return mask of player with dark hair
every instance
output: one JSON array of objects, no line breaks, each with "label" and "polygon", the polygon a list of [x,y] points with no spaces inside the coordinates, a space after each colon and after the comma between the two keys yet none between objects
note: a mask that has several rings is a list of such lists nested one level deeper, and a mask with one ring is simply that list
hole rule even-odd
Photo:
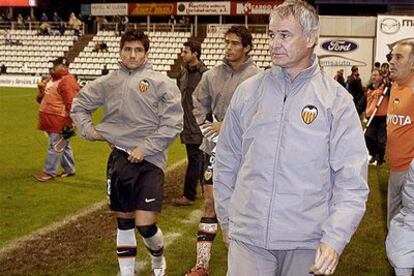
[{"label": "player with dark hair", "polygon": [[[163,253],[164,246],[163,235],[157,224],[157,216],[160,211],[163,196],[164,170],[166,166],[166,154],[168,146],[182,129],[182,121],[183,113],[180,101],[180,92],[175,83],[164,75],[154,71],[148,59],[149,41],[148,37],[141,31],[132,30],[124,33],[120,43],[120,68],[95,80],[84,87],[74,100],[71,116],[79,129],[82,137],[92,141],[106,141],[114,148],[108,160],[107,173],[107,190],[110,200],[110,208],[116,213],[118,226],[117,237],[117,252],[121,275],[134,275],[135,258],[137,253],[136,247],[135,226],[141,235],[144,243],[151,255],[153,275],[159,276],[166,275],[166,263]],[[104,109],[104,116],[101,122],[95,126],[92,122],[91,114],[102,105]]]},{"label": "player with dark hair", "polygon": [[214,150],[217,137],[219,134],[224,116],[231,99],[236,89],[240,83],[258,73],[261,70],[254,64],[252,58],[247,54],[253,49],[252,40],[252,34],[243,26],[232,26],[225,34],[225,56],[222,63],[217,65],[204,74],[199,84],[194,92],[194,108],[193,112],[197,121],[201,128],[204,136],[203,142],[200,148],[205,154],[203,188],[205,201],[203,214],[198,228],[197,239],[197,258],[195,267],[186,275],[208,275],[208,268],[211,255],[211,248],[218,229],[218,225],[214,207],[213,192],[213,183],[212,179],[214,159]]},{"label": "player with dark hair", "polygon": [[200,59],[201,53],[201,44],[193,39],[184,43],[181,55],[184,65],[177,78],[177,85],[179,86],[182,96],[182,104],[184,112],[184,129],[180,135],[181,141],[186,147],[188,164],[185,175],[183,195],[181,197],[174,199],[174,204],[177,206],[185,206],[193,204],[196,197],[196,191],[197,183],[201,182],[202,176],[203,153],[199,148],[202,142],[203,137],[201,132],[192,112],[193,108],[193,103],[192,96],[195,88],[200,81],[203,74],[208,69]]}]

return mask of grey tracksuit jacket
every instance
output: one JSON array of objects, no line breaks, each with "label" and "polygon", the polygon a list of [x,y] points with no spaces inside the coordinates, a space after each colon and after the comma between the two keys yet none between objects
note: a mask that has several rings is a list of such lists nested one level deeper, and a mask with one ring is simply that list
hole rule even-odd
[{"label": "grey tracksuit jacket", "polygon": [[386,243],[387,255],[392,265],[396,268],[407,268],[414,269],[414,159],[411,163],[403,189],[402,194],[402,205],[403,207],[400,211],[391,221]]},{"label": "grey tracksuit jacket", "polygon": [[[94,129],[110,143],[130,151],[137,147],[143,152],[145,160],[164,170],[166,166],[166,156],[168,146],[182,129],[183,123],[183,111],[181,105],[181,97],[180,92],[175,82],[159,72],[152,70],[152,65],[147,61],[144,65],[134,70],[129,70],[120,63],[120,69],[87,84],[77,95],[73,101],[71,113],[71,117],[78,128],[81,136],[92,141],[92,134]],[[91,114],[102,105],[104,110],[104,117],[95,127],[92,122]]]},{"label": "grey tracksuit jacket", "polygon": [[[261,71],[253,62],[252,58],[250,56],[237,70],[233,70],[224,58],[222,65],[221,63],[215,66],[210,70],[204,73],[200,82],[197,86],[193,94],[193,103],[194,107],[193,112],[196,120],[199,125],[203,124],[207,115],[213,115],[219,122],[223,121],[227,109],[231,99],[238,85],[245,80]],[[208,154],[210,154],[215,145],[211,142],[204,138],[200,148],[202,150]]]},{"label": "grey tracksuit jacket", "polygon": [[229,229],[230,238],[271,250],[316,249],[321,241],[328,244],[340,253],[349,241],[363,216],[368,193],[367,178],[367,151],[359,119],[351,96],[342,86],[319,69],[316,56],[312,55],[312,66],[302,71],[294,80],[290,81],[286,71],[279,67],[274,67],[247,80],[240,85],[231,101],[218,139],[216,161],[214,168],[214,195],[217,214],[223,230]]}]

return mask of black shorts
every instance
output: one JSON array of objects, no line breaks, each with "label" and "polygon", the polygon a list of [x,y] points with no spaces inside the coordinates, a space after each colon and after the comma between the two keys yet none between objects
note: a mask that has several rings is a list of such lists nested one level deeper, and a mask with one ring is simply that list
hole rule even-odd
[{"label": "black shorts", "polygon": [[215,156],[204,153],[204,159],[203,166],[204,166],[203,171],[204,173],[203,174],[202,185],[213,185],[213,168]]},{"label": "black shorts", "polygon": [[118,149],[114,149],[109,157],[107,167],[107,192],[110,198],[110,207],[112,211],[127,212],[131,212],[140,210],[160,212],[162,205],[164,177],[164,173],[160,168],[149,162],[144,160],[139,163],[132,163],[127,160],[128,154]]}]

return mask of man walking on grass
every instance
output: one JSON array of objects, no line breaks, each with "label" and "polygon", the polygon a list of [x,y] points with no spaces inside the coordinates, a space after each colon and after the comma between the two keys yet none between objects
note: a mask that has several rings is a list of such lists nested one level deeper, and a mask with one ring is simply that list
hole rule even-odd
[{"label": "man walking on grass", "polygon": [[[43,131],[47,132],[49,139],[47,156],[44,167],[42,172],[35,174],[34,177],[37,181],[43,182],[51,180],[58,176],[63,177],[74,176],[76,171],[75,169],[74,156],[68,138],[73,134],[72,125],[72,121],[69,115],[71,108],[73,98],[78,92],[80,88],[74,76],[68,71],[68,63],[65,58],[61,57],[53,61],[53,66],[51,70],[51,78],[38,84],[39,92],[36,100],[40,103],[39,110],[39,121],[38,128]],[[60,165],[64,171],[59,174],[58,171]]]},{"label": "man walking on grass", "polygon": [[390,77],[393,82],[389,102],[387,114],[387,144],[386,151],[388,160],[390,167],[390,173],[388,185],[388,205],[387,220],[388,226],[392,219],[400,210],[402,206],[402,192],[404,184],[409,168],[411,160],[414,158],[414,39],[408,39],[399,42],[394,46],[389,57],[390,69]]},{"label": "man walking on grass", "polygon": [[[166,154],[168,146],[182,129],[182,121],[183,113],[180,101],[180,92],[174,82],[161,73],[155,72],[147,58],[150,42],[147,35],[140,31],[132,30],[124,33],[121,38],[120,45],[120,68],[90,83],[82,89],[74,100],[71,116],[79,129],[82,136],[90,141],[107,141],[113,149],[108,159],[107,174],[107,190],[110,200],[110,207],[116,214],[118,226],[117,237],[117,253],[121,276],[134,276],[135,259],[137,254],[137,246],[135,234],[135,226],[142,237],[143,241],[151,256],[153,276],[166,276],[166,263],[163,252],[164,248],[163,234],[157,225],[157,216],[160,211],[163,197],[164,171],[166,164]],[[91,114],[101,105],[104,109],[104,116],[101,122],[95,126],[92,122]]]},{"label": "man walking on grass", "polygon": [[197,251],[196,264],[187,275],[192,276],[199,276],[208,275],[208,270],[211,253],[212,244],[215,238],[218,228],[216,215],[214,207],[213,190],[213,183],[212,179],[215,150],[215,143],[220,131],[222,122],[228,106],[233,95],[238,85],[260,71],[253,61],[249,54],[253,47],[251,33],[243,26],[232,26],[225,34],[225,55],[223,63],[217,65],[204,74],[199,84],[194,92],[194,108],[193,112],[197,121],[201,126],[204,137],[201,147],[205,154],[203,187],[204,197],[204,208],[202,217],[198,228],[197,237]]},{"label": "man walking on grass", "polygon": [[229,235],[228,276],[262,275],[283,276],[330,275],[335,272],[340,255],[356,230],[363,216],[368,195],[367,176],[367,152],[360,122],[351,97],[343,87],[320,69],[314,50],[319,35],[319,18],[314,8],[307,1],[287,0],[273,11],[270,18],[269,29],[271,55],[274,66],[242,83],[235,93],[227,110],[217,145],[216,163],[214,169],[214,196],[218,218],[223,231]]},{"label": "man walking on grass", "polygon": [[196,197],[196,191],[197,183],[201,182],[202,176],[203,153],[199,148],[202,142],[203,138],[202,134],[193,114],[193,99],[192,97],[194,90],[200,81],[203,74],[207,69],[206,67],[200,59],[201,53],[201,44],[195,40],[191,40],[185,43],[181,55],[184,65],[184,66],[177,78],[177,83],[182,95],[182,104],[184,112],[184,129],[180,135],[181,141],[186,146],[187,157],[188,163],[185,175],[183,196],[174,200],[174,204],[177,206],[184,206],[193,204]]}]

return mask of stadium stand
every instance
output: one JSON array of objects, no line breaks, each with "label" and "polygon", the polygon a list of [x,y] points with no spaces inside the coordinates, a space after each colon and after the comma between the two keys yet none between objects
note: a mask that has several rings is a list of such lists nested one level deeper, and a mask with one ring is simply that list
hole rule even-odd
[{"label": "stadium stand", "polygon": [[0,53],[1,51],[0,63],[5,65],[7,68],[7,73],[28,74],[47,74],[52,64],[50,61],[65,54],[73,45],[77,38],[71,31],[67,31],[64,36],[58,35],[38,35],[38,31],[34,30],[9,30],[13,40],[16,43],[8,43],[4,40],[0,40]]},{"label": "stadium stand", "polygon": [[[50,61],[60,56],[65,56],[79,38],[71,31],[66,31],[64,35],[39,35],[37,30],[9,30],[14,41],[18,41],[20,45],[14,44],[6,44],[5,40],[0,40],[0,50],[1,54],[0,64],[5,64],[8,74],[47,74],[51,65]],[[111,71],[118,69],[119,49],[119,42],[120,38],[115,31],[100,30],[74,60],[70,64],[71,72],[80,77],[95,78],[101,75],[104,64]],[[169,31],[154,31],[146,33],[150,36],[151,45],[149,57],[155,69],[166,74],[172,70],[173,65],[177,62],[183,43],[191,37],[191,33],[180,31],[173,32]],[[222,62],[223,56],[223,46],[224,40],[222,34],[216,33],[209,33],[202,43],[203,51],[203,59],[207,67],[211,68],[218,63]],[[268,67],[271,63],[268,47],[268,35],[264,33],[253,33],[254,43],[254,50],[250,53],[259,67],[264,68]],[[104,42],[107,48],[97,50],[96,45]]]},{"label": "stadium stand", "polygon": [[[99,31],[78,56],[74,60],[70,65],[71,72],[79,76],[86,76],[95,77],[100,76],[104,65],[107,65],[108,70],[112,71],[118,68],[119,46],[120,37],[113,31]],[[149,32],[148,34],[150,38],[150,50],[149,57],[156,71],[162,72],[166,74],[171,68],[181,51],[183,43],[191,36],[191,32]],[[108,51],[104,50],[95,51],[95,47],[97,43],[105,43]]]}]

